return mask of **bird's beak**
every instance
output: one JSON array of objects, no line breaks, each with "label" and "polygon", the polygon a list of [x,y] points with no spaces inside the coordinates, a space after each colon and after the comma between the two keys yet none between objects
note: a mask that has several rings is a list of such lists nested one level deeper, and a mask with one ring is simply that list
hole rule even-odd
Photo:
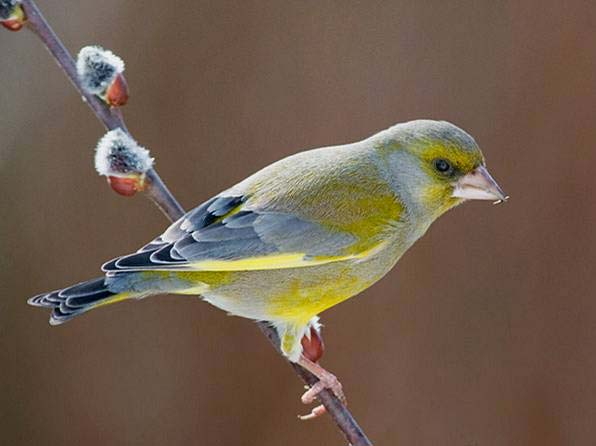
[{"label": "bird's beak", "polygon": [[453,184],[454,188],[452,196],[464,199],[495,200],[495,203],[500,203],[507,200],[508,198],[484,166],[478,166],[476,169],[462,177]]}]

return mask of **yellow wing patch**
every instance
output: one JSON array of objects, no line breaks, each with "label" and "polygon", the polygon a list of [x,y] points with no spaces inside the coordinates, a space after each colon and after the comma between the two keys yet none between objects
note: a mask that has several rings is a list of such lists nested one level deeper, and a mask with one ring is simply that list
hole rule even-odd
[{"label": "yellow wing patch", "polygon": [[93,305],[92,308],[98,308],[103,306],[108,305],[129,299],[131,297],[131,293],[127,292],[123,292],[123,293],[116,294],[110,298],[99,301],[98,303]]},{"label": "yellow wing patch", "polygon": [[192,270],[201,271],[240,271],[263,270],[270,270],[294,268],[314,266],[335,262],[350,260],[361,260],[371,256],[378,252],[385,246],[386,242],[382,242],[369,249],[355,254],[335,256],[308,256],[304,253],[288,253],[260,256],[236,260],[207,260],[191,263],[188,265]]},{"label": "yellow wing patch", "polygon": [[214,220],[212,224],[215,224],[220,223],[227,218],[228,218],[242,211],[244,203],[240,203],[240,204],[233,208],[229,211],[223,215]]}]

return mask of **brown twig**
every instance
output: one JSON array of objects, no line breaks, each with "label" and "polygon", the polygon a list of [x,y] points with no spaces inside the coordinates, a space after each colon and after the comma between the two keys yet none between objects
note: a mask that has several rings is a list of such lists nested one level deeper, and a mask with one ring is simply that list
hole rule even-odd
[{"label": "brown twig", "polygon": [[[109,107],[94,95],[87,93],[83,88],[78,78],[74,59],[50,26],[33,0],[22,0],[22,5],[27,18],[27,25],[41,40],[78,91],[103,125],[109,130],[120,128],[128,132],[125,122],[119,109]],[[324,390],[317,396],[352,446],[368,446],[372,445],[349,411],[330,391]],[[177,220],[184,214],[184,210],[171,193],[154,168],[147,171],[147,178],[149,185],[147,192],[149,197],[171,221]],[[276,330],[265,323],[261,322],[257,324],[279,353],[279,339]],[[296,364],[290,363],[296,372],[305,383],[311,386],[318,381],[316,377]]]},{"label": "brown twig", "polygon": [[[346,407],[334,394],[327,390],[323,390],[317,397],[325,407],[329,414],[346,437],[352,446],[372,446],[372,444],[360,427],[350,412]],[[265,322],[258,322],[259,328],[269,340],[277,351],[281,354],[280,345],[280,341],[277,332],[273,329]],[[312,386],[317,382],[317,378],[297,364],[287,361],[292,366],[296,373],[307,385]]]},{"label": "brown twig", "polygon": [[[85,101],[107,130],[121,128],[128,132],[125,122],[119,109],[107,107],[98,97],[85,91],[78,78],[74,59],[45,19],[34,1],[28,0],[23,0],[22,5],[27,18],[27,26],[39,37],[73,84],[78,93],[82,95]],[[155,169],[151,169],[147,172],[148,186],[146,190],[149,197],[170,220],[176,220],[184,214],[184,210],[171,193],[161,179]]]}]

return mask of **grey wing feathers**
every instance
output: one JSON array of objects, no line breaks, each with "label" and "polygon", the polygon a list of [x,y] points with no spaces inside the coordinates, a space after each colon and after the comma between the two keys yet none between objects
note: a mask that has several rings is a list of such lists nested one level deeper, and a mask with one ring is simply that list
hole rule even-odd
[{"label": "grey wing feathers", "polygon": [[136,252],[152,251],[174,242],[187,234],[199,229],[205,228],[217,220],[217,218],[222,216],[229,212],[244,201],[243,197],[239,195],[222,196],[214,197],[190,211],[177,221],[170,226],[163,234],[141,248]]},{"label": "grey wing feathers", "polygon": [[320,225],[286,213],[262,211],[249,209],[245,206],[246,197],[238,195],[229,195],[221,194],[204,203],[188,213],[172,225],[159,237],[143,247],[137,253],[117,258],[103,265],[102,269],[110,274],[125,271],[154,270],[183,270],[192,269],[191,263],[203,260],[232,260],[278,253],[303,253],[308,256],[331,255],[354,242],[355,238],[350,234],[339,232],[331,232]]}]

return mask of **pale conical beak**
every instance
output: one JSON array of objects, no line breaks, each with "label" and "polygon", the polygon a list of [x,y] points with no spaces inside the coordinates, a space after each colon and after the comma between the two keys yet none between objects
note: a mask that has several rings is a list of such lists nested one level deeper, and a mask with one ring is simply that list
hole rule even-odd
[{"label": "pale conical beak", "polygon": [[505,201],[509,198],[502,190],[484,166],[479,166],[471,172],[462,177],[454,184],[453,197],[466,199],[493,200],[497,203]]}]

